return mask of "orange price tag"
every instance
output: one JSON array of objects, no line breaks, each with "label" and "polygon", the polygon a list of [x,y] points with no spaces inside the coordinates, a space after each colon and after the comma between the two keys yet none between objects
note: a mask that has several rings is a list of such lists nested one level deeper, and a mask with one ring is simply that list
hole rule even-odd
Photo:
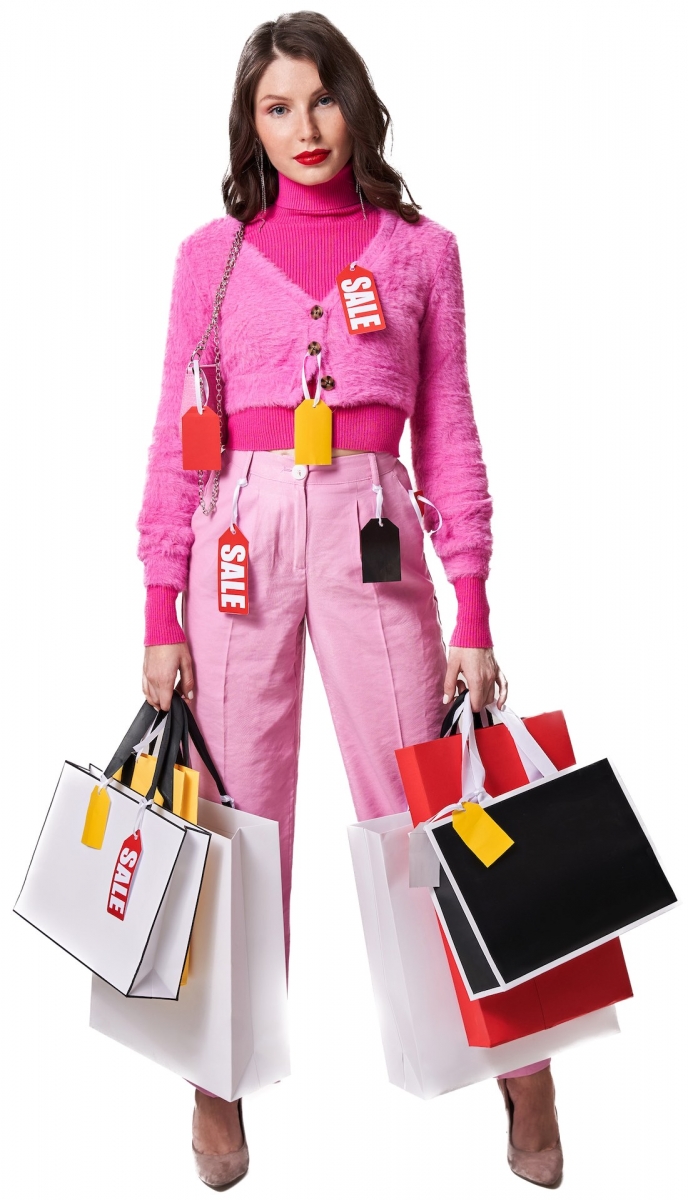
[{"label": "orange price tag", "polygon": [[337,283],[348,332],[354,335],[384,330],[386,326],[374,278],[371,272],[362,266],[353,264],[338,274]]}]

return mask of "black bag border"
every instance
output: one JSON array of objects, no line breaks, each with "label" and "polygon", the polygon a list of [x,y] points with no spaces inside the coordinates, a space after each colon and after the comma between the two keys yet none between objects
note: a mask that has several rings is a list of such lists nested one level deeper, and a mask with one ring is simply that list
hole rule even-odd
[{"label": "black bag border", "polygon": [[[182,970],[176,996],[164,997],[131,997],[130,990],[135,981],[167,893],[187,832],[186,826],[206,835],[206,848],[199,890],[199,897],[205,873],[210,840],[212,833],[171,813],[164,811],[158,804],[150,804],[148,811],[157,818],[172,818],[172,822],[178,829],[177,821],[181,823],[182,837],[157,909],[147,936],[141,955],[126,992],[117,987],[66,947],[48,934],[17,909],[35,856],[67,766],[97,781],[97,777],[88,769],[70,760],[64,760],[57,782],[30,859],[13,911],[30,926],[34,928],[50,941],[126,998],[168,1000],[173,1002],[179,999],[185,954],[182,964]],[[116,780],[110,780],[106,786],[139,806],[141,796]],[[194,911],[194,921],[199,898]]]},{"label": "black bag border", "polygon": [[[433,888],[430,889],[434,906],[470,999],[481,999],[491,995],[504,993],[592,950],[658,917],[682,904],[680,897],[671,903],[653,913],[548,964],[543,968],[527,974],[507,984],[495,964],[453,875],[433,835],[433,829],[452,823],[452,814],[425,828],[437,856],[491,969],[504,986],[474,993],[467,980],[464,970],[457,955]],[[538,787],[544,783],[599,762],[607,761],[661,868],[667,878],[663,863],[644,823],[613,761],[607,757],[590,763],[576,763],[552,775],[539,779],[490,799],[482,806],[487,810],[495,804]]]}]

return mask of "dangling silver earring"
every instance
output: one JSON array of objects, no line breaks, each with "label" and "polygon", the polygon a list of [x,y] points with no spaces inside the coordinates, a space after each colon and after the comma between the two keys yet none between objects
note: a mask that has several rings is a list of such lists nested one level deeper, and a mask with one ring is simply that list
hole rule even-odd
[{"label": "dangling silver earring", "polygon": [[367,221],[367,216],[366,211],[364,205],[361,187],[360,183],[358,179],[356,179],[356,190],[359,196],[361,207],[365,221]]},{"label": "dangling silver earring", "polygon": [[262,143],[256,138],[254,144],[254,152],[259,172],[261,191],[261,198],[262,204],[261,215],[262,219],[261,230],[265,223],[266,215],[266,193]]}]

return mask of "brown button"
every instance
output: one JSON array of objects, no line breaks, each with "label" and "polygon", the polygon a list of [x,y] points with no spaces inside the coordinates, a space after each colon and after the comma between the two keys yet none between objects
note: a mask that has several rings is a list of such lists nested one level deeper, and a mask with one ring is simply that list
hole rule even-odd
[{"label": "brown button", "polygon": [[323,389],[328,391],[333,389],[335,386],[335,381],[333,377],[329,375],[327,375],[321,378],[321,385]]},{"label": "brown button", "polygon": [[314,319],[320,319],[323,315],[323,310],[321,306],[315,304],[310,312],[310,316]]},{"label": "brown button", "polygon": [[312,341],[308,347],[308,353],[311,355],[318,355],[321,351],[321,347],[320,343],[316,341]]}]

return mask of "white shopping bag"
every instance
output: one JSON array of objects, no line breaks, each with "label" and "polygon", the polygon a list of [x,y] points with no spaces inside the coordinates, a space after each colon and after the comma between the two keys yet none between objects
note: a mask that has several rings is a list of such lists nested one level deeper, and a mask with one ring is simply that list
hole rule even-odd
[{"label": "white shopping bag", "polygon": [[353,824],[348,830],[360,907],[389,1080],[400,1087],[426,1099],[541,1060],[581,1040],[619,1031],[613,1006],[493,1048],[469,1047],[429,889],[409,887],[409,835],[413,827],[408,812]]},{"label": "white shopping bag", "polygon": [[[159,782],[171,809],[171,775],[168,789],[161,776],[166,751],[162,750],[150,794],[144,798],[111,778],[127,759],[160,732],[152,727],[161,718],[149,705],[144,705],[101,780],[96,780],[88,769],[65,762],[14,911],[124,995],[175,999],[178,993],[210,842],[210,834],[157,805],[148,807]],[[97,782],[106,792],[110,802],[101,847],[96,849],[82,841],[89,804]],[[132,877],[131,858],[121,859],[122,844],[139,829],[139,851]],[[121,920],[112,901],[115,877],[125,881],[129,875],[128,888],[120,882],[119,890],[127,893],[126,910]],[[169,723],[161,740],[170,739]]]},{"label": "white shopping bag", "polygon": [[193,932],[190,973],[176,1004],[123,997],[97,977],[93,977],[90,1024],[94,1028],[229,1102],[290,1074],[287,1020],[287,997],[278,823],[200,798],[198,822],[213,834]]}]

